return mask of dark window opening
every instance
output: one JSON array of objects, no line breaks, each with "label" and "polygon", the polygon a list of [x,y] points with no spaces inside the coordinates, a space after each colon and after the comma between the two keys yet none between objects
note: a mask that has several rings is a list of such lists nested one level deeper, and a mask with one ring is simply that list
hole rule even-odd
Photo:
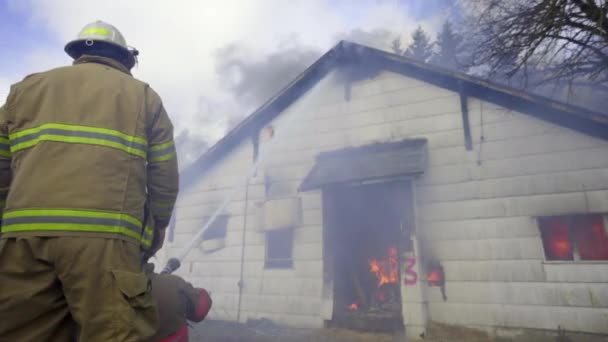
[{"label": "dark window opening", "polygon": [[[216,217],[216,218],[209,228],[203,233],[202,238],[203,242],[205,240],[222,239],[226,237],[227,229],[227,224],[229,217],[228,215],[220,215]],[[203,226],[205,225],[209,218],[205,219]]]},{"label": "dark window opening", "polygon": [[540,218],[539,222],[546,259],[551,261],[600,260],[608,260],[608,234],[607,227],[604,215],[596,214],[589,214],[587,215],[577,215],[561,216]]},{"label": "dark window opening", "polygon": [[293,229],[281,229],[279,230],[270,231],[266,233],[266,253],[265,268],[291,268],[293,264],[292,256],[293,248]]}]

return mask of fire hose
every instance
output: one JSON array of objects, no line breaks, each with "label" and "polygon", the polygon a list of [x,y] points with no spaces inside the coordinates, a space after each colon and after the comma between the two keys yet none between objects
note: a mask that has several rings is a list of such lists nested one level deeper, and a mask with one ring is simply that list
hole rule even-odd
[{"label": "fire hose", "polygon": [[179,259],[175,258],[170,258],[167,263],[163,269],[160,273],[163,274],[170,274],[177,270],[181,265],[181,263]]},{"label": "fire hose", "polygon": [[[193,249],[199,244],[205,231],[212,225],[217,217],[222,213],[225,208],[232,200],[241,188],[242,187],[237,184],[221,204],[216,210],[211,217],[203,227],[194,237],[186,247],[181,252],[177,257],[170,258],[161,273],[170,274],[177,270],[181,265],[181,263],[189,253]],[[259,158],[254,164],[247,175],[246,181],[248,181],[255,173],[259,164],[260,160]]]},{"label": "fire hose", "polygon": [[[192,249],[199,245],[204,234],[238,193],[249,184],[249,180],[255,175],[259,166],[266,156],[270,155],[279,137],[283,136],[298,115],[306,111],[299,110],[294,113],[288,113],[284,120],[280,126],[281,130],[275,130],[275,133],[265,146],[260,145],[260,153],[247,174],[245,179],[241,184],[237,182],[228,195],[205,224],[190,241],[188,245],[175,257],[170,258],[161,273],[170,274],[177,270],[180,266],[182,262]],[[243,280],[241,275],[241,282]]]}]

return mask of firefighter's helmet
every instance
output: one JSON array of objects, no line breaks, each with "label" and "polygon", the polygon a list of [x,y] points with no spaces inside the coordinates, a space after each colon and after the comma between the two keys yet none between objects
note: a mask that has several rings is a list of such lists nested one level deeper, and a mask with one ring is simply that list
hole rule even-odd
[{"label": "firefighter's helmet", "polygon": [[108,44],[117,48],[122,54],[124,52],[126,64],[129,69],[134,66],[138,52],[136,49],[129,48],[124,37],[116,27],[105,22],[98,20],[85,26],[79,33],[77,38],[66,44],[65,48],[65,52],[73,58],[76,59],[97,43]]}]

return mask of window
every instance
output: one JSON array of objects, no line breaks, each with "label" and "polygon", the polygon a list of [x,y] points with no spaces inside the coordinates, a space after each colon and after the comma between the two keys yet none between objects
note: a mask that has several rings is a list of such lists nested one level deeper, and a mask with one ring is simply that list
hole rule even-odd
[{"label": "window", "polygon": [[546,217],[539,219],[539,223],[546,259],[551,261],[602,260],[608,260],[608,233],[605,215],[595,214],[590,214],[586,215],[577,215]]},{"label": "window", "polygon": [[[216,217],[216,218],[209,228],[203,233],[202,238],[203,241],[207,240],[222,239],[226,237],[227,228],[227,224],[229,216],[227,215],[220,215]],[[206,225],[210,217],[207,217],[204,221],[203,226]]]},{"label": "window", "polygon": [[266,232],[266,253],[265,268],[291,268],[293,263],[292,261],[293,241],[293,229],[281,229],[279,230],[274,230]]}]

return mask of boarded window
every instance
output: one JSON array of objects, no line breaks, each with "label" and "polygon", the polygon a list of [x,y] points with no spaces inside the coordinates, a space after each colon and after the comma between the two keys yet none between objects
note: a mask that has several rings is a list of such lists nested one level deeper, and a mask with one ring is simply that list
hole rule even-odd
[{"label": "boarded window", "polygon": [[293,264],[292,258],[293,246],[293,229],[281,229],[279,230],[274,230],[266,232],[266,253],[265,268],[290,268]]},{"label": "boarded window", "polygon": [[545,254],[547,260],[556,261],[563,260],[567,261],[582,260],[608,260],[608,233],[605,215],[595,214],[589,214],[587,215],[575,215],[548,217],[540,218],[539,222]]},{"label": "boarded window", "polygon": [[[216,218],[209,228],[203,233],[202,238],[203,241],[207,240],[222,239],[226,237],[227,228],[227,224],[229,217],[228,215],[220,215],[216,217]],[[203,226],[206,225],[209,218],[205,218]]]}]

